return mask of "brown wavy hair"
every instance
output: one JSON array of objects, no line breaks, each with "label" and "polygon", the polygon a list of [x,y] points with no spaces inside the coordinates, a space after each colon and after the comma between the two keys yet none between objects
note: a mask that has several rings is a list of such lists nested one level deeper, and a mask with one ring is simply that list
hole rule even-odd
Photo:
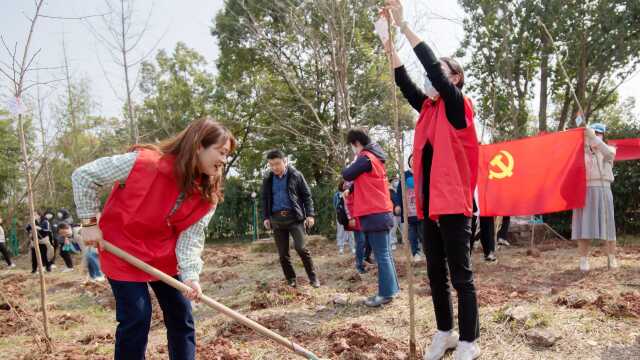
[{"label": "brown wavy hair", "polygon": [[215,205],[223,201],[223,176],[222,172],[212,177],[199,171],[197,153],[200,146],[204,148],[217,144],[223,144],[230,140],[231,144],[230,153],[236,149],[236,141],[231,132],[225,127],[211,118],[206,117],[191,122],[183,131],[172,137],[162,141],[158,144],[144,144],[132,146],[131,150],[138,148],[145,148],[161,152],[163,154],[170,154],[175,156],[174,172],[182,193],[190,194],[195,191],[200,192],[203,198]]}]

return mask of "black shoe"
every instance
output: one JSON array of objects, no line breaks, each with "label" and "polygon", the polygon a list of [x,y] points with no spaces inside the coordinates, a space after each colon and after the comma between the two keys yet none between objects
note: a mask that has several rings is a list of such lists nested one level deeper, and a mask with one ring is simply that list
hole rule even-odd
[{"label": "black shoe", "polygon": [[294,288],[297,287],[297,284],[295,279],[291,279],[287,280],[289,286],[294,287]]},{"label": "black shoe", "polygon": [[367,273],[367,271],[364,267],[362,268],[358,268],[356,269],[359,274],[363,274]]},{"label": "black shoe", "polygon": [[320,280],[314,279],[316,280],[310,280],[310,285],[314,288],[319,288],[321,285],[319,281]]},{"label": "black shoe", "polygon": [[372,265],[374,264],[374,263],[370,257],[369,258],[365,258],[364,261]]}]

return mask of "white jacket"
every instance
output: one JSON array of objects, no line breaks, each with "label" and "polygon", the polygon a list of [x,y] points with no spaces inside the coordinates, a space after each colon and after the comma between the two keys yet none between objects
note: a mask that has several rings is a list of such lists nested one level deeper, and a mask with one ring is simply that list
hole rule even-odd
[{"label": "white jacket", "polygon": [[602,186],[609,187],[614,180],[614,177],[612,169],[616,151],[615,147],[607,145],[604,141],[597,137],[591,128],[585,131],[585,163],[587,174],[587,186]]}]

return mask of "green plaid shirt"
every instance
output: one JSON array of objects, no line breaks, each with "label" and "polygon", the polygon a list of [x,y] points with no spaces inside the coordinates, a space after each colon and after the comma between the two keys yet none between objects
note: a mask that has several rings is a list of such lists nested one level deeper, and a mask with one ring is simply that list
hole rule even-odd
[{"label": "green plaid shirt", "polygon": [[[116,181],[126,181],[129,174],[137,158],[137,151],[124,154],[100,158],[75,170],[72,176],[73,192],[78,215],[82,219],[87,219],[95,216],[100,210],[100,205],[97,193],[99,187],[112,184]],[[191,280],[198,281],[203,264],[201,256],[204,245],[205,235],[204,231],[208,225],[215,211],[213,208],[212,210],[191,226],[180,234],[176,246],[176,255],[182,280]],[[178,199],[174,208],[178,208],[183,198],[182,194]]]}]

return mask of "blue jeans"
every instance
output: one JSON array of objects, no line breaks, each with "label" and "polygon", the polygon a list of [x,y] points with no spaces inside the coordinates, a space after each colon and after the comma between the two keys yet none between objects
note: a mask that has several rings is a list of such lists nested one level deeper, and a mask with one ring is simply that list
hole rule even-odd
[{"label": "blue jeans", "polygon": [[114,360],[141,360],[145,358],[145,354],[152,315],[152,308],[148,285],[152,288],[162,309],[164,322],[167,330],[168,349],[169,359],[174,360],[191,360],[195,359],[196,346],[195,341],[195,329],[190,302],[177,290],[159,281],[149,282],[132,282],[109,279],[110,284],[116,301],[116,318],[118,322],[116,333]]},{"label": "blue jeans", "polygon": [[355,246],[354,235],[352,231],[346,230],[342,224],[336,222],[336,236],[338,248],[339,250],[343,251],[345,245],[347,244],[350,248],[353,253]]},{"label": "blue jeans", "polygon": [[365,232],[365,235],[373,250],[378,266],[378,295],[386,298],[393,297],[399,290],[398,281],[394,262],[390,247],[390,235],[389,231],[378,231],[374,232]]},{"label": "blue jeans", "polygon": [[416,256],[420,250],[421,245],[422,241],[422,222],[409,222],[408,227],[408,235],[409,241],[411,245],[412,255]]},{"label": "blue jeans", "polygon": [[365,272],[364,263],[365,256],[366,240],[365,233],[360,231],[353,231],[354,236],[356,245],[355,257],[356,263],[356,269],[361,272]]},{"label": "blue jeans", "polygon": [[85,254],[88,269],[90,278],[93,279],[104,275],[101,271],[100,264],[98,258],[98,254],[95,248],[92,247],[88,247]]}]

